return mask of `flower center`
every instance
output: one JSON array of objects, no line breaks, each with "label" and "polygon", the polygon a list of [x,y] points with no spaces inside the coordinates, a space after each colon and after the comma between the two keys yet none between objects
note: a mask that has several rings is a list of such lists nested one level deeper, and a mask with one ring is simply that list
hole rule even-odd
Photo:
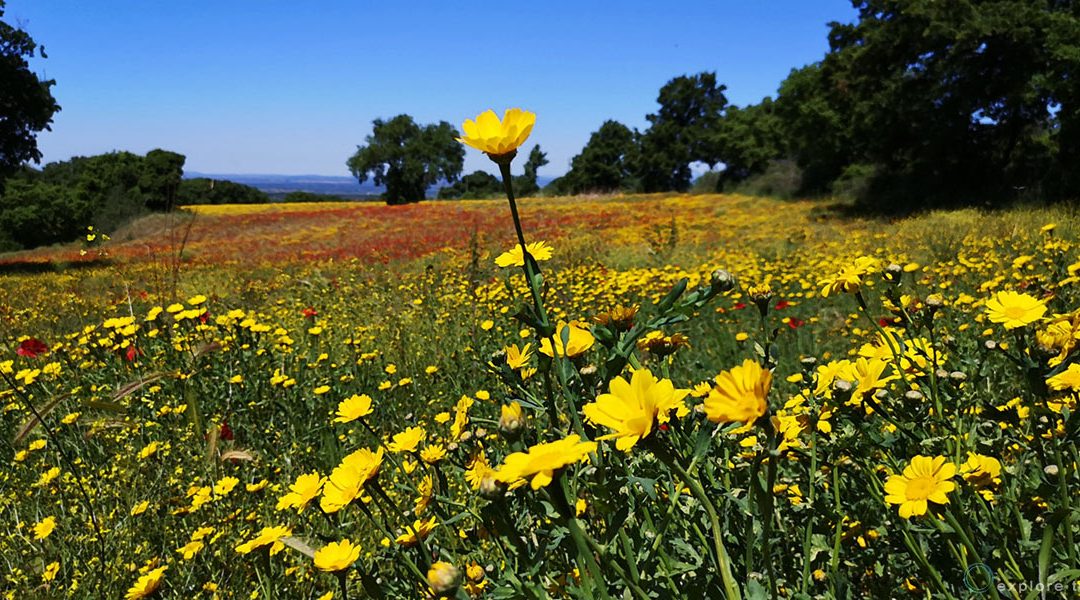
[{"label": "flower center", "polygon": [[913,479],[908,483],[906,496],[910,500],[926,500],[933,491],[937,484],[933,477],[927,476],[922,476]]},{"label": "flower center", "polygon": [[1028,311],[1025,307],[1019,306],[1010,306],[1005,308],[1004,312],[1007,317],[1013,320],[1023,320],[1026,316]]}]

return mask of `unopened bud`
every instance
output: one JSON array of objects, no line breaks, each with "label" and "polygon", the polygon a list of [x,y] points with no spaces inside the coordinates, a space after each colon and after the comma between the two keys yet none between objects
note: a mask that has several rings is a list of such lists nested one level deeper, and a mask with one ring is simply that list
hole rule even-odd
[{"label": "unopened bud", "polygon": [[711,277],[711,284],[713,288],[719,292],[725,292],[734,288],[735,280],[731,273],[722,269],[717,269],[712,272]]},{"label": "unopened bud", "polygon": [[427,579],[430,587],[437,597],[445,597],[452,596],[457,586],[457,582],[459,573],[457,568],[451,564],[443,561],[438,561],[431,566],[427,574]]}]

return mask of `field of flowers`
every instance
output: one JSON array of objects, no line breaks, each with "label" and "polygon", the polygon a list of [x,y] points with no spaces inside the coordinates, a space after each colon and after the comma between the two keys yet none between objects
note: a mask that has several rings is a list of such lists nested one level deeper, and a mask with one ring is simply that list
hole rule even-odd
[{"label": "field of flowers", "polygon": [[1080,382],[1080,263],[1076,252],[1080,218],[1070,210],[953,211],[896,221],[851,219],[815,203],[713,195],[518,200],[527,253],[522,251],[506,201],[428,202],[402,207],[351,204],[191,207],[182,215],[152,218],[106,240],[90,231],[85,245],[0,256],[0,448],[7,464],[0,475],[0,510],[9,529],[0,543],[5,598],[670,598],[1053,597],[1076,596],[1079,589],[1080,419],[1074,417]]}]

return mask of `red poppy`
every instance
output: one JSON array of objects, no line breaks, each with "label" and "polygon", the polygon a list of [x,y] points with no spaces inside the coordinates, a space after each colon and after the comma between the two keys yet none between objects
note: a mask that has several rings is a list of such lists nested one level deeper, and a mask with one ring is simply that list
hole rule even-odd
[{"label": "red poppy", "polygon": [[313,318],[318,315],[318,311],[312,307],[308,307],[302,310],[302,314],[304,318]]},{"label": "red poppy", "polygon": [[35,358],[49,351],[48,346],[43,342],[35,338],[28,338],[20,343],[16,351],[17,355],[29,358]]},{"label": "red poppy", "polygon": [[205,324],[206,323],[207,323],[210,317],[210,312],[207,310],[202,313],[199,318],[201,323]]},{"label": "red poppy", "polygon": [[787,322],[788,327],[792,329],[796,329],[804,325],[805,325],[805,321],[796,317],[790,317]]},{"label": "red poppy", "polygon": [[883,317],[878,320],[878,324],[882,327],[890,326],[895,323],[895,318]]},{"label": "red poppy", "polygon": [[664,424],[660,424],[659,429],[664,432],[668,431],[670,428],[668,424],[666,423],[662,423]]},{"label": "red poppy", "polygon": [[230,441],[234,439],[234,434],[227,421],[223,419],[220,427],[219,434],[220,439]]},{"label": "red poppy", "polygon": [[784,300],[780,300],[782,301],[777,302],[775,306],[776,311],[777,310],[782,310],[789,307],[791,305],[789,301]]},{"label": "red poppy", "polygon": [[142,354],[135,345],[130,345],[125,353],[125,357],[128,362],[133,362],[138,356]]},{"label": "red poppy", "polygon": [[739,310],[743,309],[747,306],[744,302],[740,302],[733,305],[732,309],[735,310]]}]

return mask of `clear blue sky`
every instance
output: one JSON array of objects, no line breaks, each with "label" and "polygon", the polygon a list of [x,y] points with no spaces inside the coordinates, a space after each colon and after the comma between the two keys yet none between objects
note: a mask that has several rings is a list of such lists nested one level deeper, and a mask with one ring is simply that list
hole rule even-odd
[{"label": "clear blue sky", "polygon": [[[399,2],[236,0],[8,0],[5,20],[23,25],[46,48],[48,59],[33,62],[35,70],[57,80],[54,93],[63,109],[39,140],[46,162],[118,149],[143,153],[158,146],[186,154],[188,170],[214,173],[349,174],[343,163],[370,132],[371,119],[408,113],[422,123],[445,120],[455,125],[485,109],[519,106],[538,114],[530,144],[539,142],[552,162],[540,174],[560,175],[596,128],[609,117],[643,130],[661,85],[676,75],[715,70],[733,104],[744,105],[773,94],[790,69],[819,59],[827,50],[827,21],[852,21],[855,12],[846,0],[721,0],[679,3],[637,0],[620,2]],[[465,171],[490,168],[487,159],[469,150]]]}]

